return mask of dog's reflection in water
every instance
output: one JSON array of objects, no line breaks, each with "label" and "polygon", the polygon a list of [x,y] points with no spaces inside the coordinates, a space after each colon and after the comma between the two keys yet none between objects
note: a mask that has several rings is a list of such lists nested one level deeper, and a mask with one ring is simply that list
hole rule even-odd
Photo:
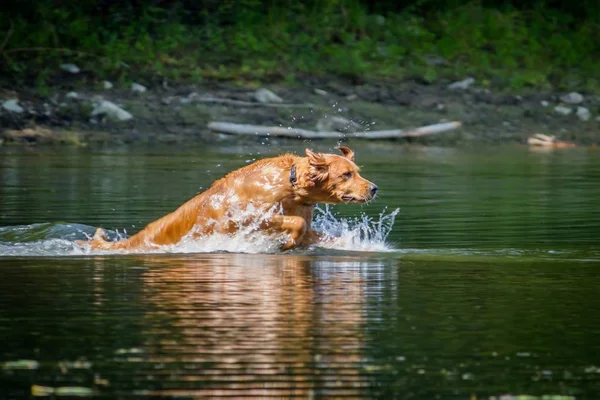
[{"label": "dog's reflection in water", "polygon": [[148,310],[143,324],[147,362],[164,366],[164,389],[153,390],[147,393],[160,396],[184,395],[195,399],[210,396],[272,396],[279,397],[300,396],[306,398],[321,395],[360,397],[367,385],[367,377],[361,373],[364,342],[364,284],[361,273],[366,267],[364,260],[344,258],[317,259],[305,256],[222,254],[206,254],[174,258],[162,256],[143,256],[144,264],[149,267],[143,274],[142,301]]}]

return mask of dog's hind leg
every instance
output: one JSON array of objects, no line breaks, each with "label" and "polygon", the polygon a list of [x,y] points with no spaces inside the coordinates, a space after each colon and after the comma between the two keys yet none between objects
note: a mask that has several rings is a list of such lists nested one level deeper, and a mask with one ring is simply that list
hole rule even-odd
[{"label": "dog's hind leg", "polygon": [[282,250],[287,250],[297,246],[302,242],[303,238],[307,231],[308,225],[304,218],[297,216],[290,216],[276,215],[266,223],[266,228],[276,230],[287,234],[290,236],[287,242],[282,246]]},{"label": "dog's hind leg", "polygon": [[97,228],[91,240],[89,241],[76,241],[75,243],[79,245],[90,245],[94,249],[101,249],[106,250],[111,248],[114,242],[108,242],[106,232],[101,228]]}]

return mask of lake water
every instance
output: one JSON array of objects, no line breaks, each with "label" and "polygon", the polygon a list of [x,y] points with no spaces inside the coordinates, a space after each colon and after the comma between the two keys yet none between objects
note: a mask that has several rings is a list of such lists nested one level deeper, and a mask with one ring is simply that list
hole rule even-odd
[{"label": "lake water", "polygon": [[[92,254],[72,243],[102,226],[114,234],[130,234],[180,205],[227,172],[259,158],[287,151],[303,152],[304,143],[257,145],[217,145],[210,148],[88,149],[0,148],[0,398],[95,396],[109,398],[181,398],[234,397],[282,398],[515,399],[599,399],[600,395],[600,151],[592,149],[541,152],[519,147],[468,149],[406,147],[394,144],[351,143],[364,176],[380,185],[379,199],[365,206],[338,206],[320,211],[318,226],[338,238],[326,247],[279,253],[269,241],[220,237],[148,254]],[[331,151],[332,142],[309,143],[314,150]]]}]

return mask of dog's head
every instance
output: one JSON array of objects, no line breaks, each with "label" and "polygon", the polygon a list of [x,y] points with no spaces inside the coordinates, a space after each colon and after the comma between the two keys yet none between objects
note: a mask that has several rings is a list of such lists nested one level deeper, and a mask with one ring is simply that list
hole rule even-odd
[{"label": "dog's head", "polygon": [[373,199],[378,189],[376,185],[360,176],[358,167],[354,162],[354,151],[341,145],[339,149],[344,155],[316,153],[306,148],[307,164],[303,181],[304,195],[305,200],[316,203],[364,203]]}]

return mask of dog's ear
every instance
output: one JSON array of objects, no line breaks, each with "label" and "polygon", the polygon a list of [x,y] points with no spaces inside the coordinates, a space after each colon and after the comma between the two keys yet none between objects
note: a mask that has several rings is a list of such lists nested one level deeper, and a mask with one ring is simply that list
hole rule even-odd
[{"label": "dog's ear", "polygon": [[350,148],[343,146],[339,146],[338,149],[343,153],[344,157],[353,162],[354,162],[354,153]]},{"label": "dog's ear", "polygon": [[310,150],[311,149],[306,148],[306,155],[311,166],[317,168],[327,168],[327,165],[326,160],[323,154],[319,153],[315,153]]},{"label": "dog's ear", "polygon": [[306,153],[310,167],[309,178],[314,184],[319,183],[325,181],[328,177],[328,166],[324,155],[320,153],[315,153],[307,148]]}]

